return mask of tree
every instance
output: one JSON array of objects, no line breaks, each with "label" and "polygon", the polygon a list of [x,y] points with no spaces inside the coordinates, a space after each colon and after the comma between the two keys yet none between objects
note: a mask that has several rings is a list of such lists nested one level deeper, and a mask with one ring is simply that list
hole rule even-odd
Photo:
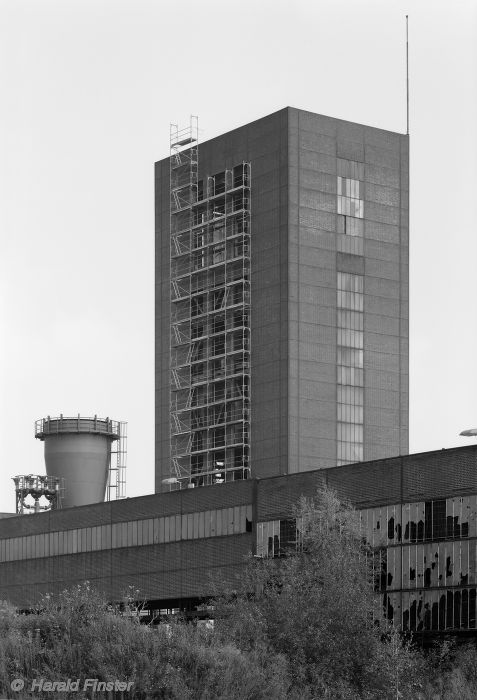
[{"label": "tree", "polygon": [[280,559],[250,560],[241,588],[219,601],[217,629],[223,640],[231,638],[238,647],[249,652],[270,652],[281,655],[287,660],[292,685],[301,697],[365,697],[394,698],[405,689],[407,699],[417,690],[411,672],[417,662],[415,653],[402,644],[396,632],[383,617],[381,600],[375,589],[376,562],[372,551],[363,539],[360,531],[359,514],[347,503],[341,503],[333,491],[321,488],[314,499],[302,498],[295,511],[297,527],[297,546]]}]

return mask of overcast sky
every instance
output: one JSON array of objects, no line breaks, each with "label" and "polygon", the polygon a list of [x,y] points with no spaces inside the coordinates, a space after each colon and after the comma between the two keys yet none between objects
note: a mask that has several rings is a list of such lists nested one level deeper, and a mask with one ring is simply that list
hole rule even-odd
[{"label": "overcast sky", "polygon": [[409,13],[411,93],[410,448],[412,452],[468,444],[458,433],[476,425],[477,275],[476,195],[477,191],[477,3],[473,0],[410,0],[285,0],[197,1],[0,0],[0,393],[0,511],[14,511],[13,475],[44,472],[43,447],[33,436],[34,421],[49,414],[109,416],[129,423],[128,496],[153,492],[154,424],[154,239],[153,162],[168,155],[170,121],[187,125],[190,113],[199,115],[202,141],[289,105],[394,131],[405,132],[405,13]]}]

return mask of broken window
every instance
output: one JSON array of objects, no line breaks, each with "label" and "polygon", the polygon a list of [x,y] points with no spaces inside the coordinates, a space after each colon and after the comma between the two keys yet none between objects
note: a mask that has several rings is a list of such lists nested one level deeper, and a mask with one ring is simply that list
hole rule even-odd
[{"label": "broken window", "polygon": [[297,538],[296,533],[296,519],[286,519],[280,521],[280,555],[284,555],[291,550],[295,551],[296,549]]},{"label": "broken window", "polygon": [[446,512],[446,502],[444,498],[443,500],[429,501],[425,503],[425,515],[424,534],[426,540],[439,539],[445,538],[447,529]]}]

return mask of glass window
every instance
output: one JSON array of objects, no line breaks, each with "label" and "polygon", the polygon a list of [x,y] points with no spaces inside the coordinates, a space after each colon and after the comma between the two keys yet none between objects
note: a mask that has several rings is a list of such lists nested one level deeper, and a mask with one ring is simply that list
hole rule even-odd
[{"label": "glass window", "polygon": [[194,513],[193,516],[193,538],[195,539],[199,537],[199,513]]},{"label": "glass window", "polygon": [[154,518],[153,521],[153,543],[157,544],[160,540],[159,539],[159,524],[160,518]]},{"label": "glass window", "polygon": [[269,523],[268,534],[268,544],[267,542],[268,556],[271,557],[275,557],[279,555],[280,547],[280,521],[273,521]]},{"label": "glass window", "polygon": [[137,520],[132,521],[132,540],[133,546],[140,545],[142,544],[142,522]]},{"label": "glass window", "polygon": [[138,541],[138,545],[139,545],[143,546],[147,544],[147,522],[144,520],[138,520],[137,533]]},{"label": "glass window", "polygon": [[177,541],[178,543],[182,536],[181,534],[182,526],[182,516],[180,515],[176,515],[175,517],[176,525],[175,529],[176,537],[176,543]]},{"label": "glass window", "polygon": [[263,548],[264,540],[264,523],[257,523],[256,534],[257,532],[257,545],[256,550],[257,556],[261,556],[261,557],[265,556],[264,547]]},{"label": "glass window", "polygon": [[345,347],[338,347],[338,364],[351,367],[363,368],[363,350],[358,350]]},{"label": "glass window", "polygon": [[164,542],[169,542],[170,540],[170,518],[171,517],[167,516],[164,519]]},{"label": "glass window", "polygon": [[[363,276],[348,273],[338,272],[337,277],[337,396],[337,454],[338,464],[361,461],[364,455],[363,442],[363,389],[364,383],[363,360],[364,331],[363,312]],[[358,192],[357,186],[351,182],[346,184],[354,193]]]},{"label": "glass window", "polygon": [[238,534],[244,532],[242,515],[243,513],[243,507],[237,506],[239,507],[234,507],[233,528],[233,533]]},{"label": "glass window", "polygon": [[346,217],[345,222],[345,233],[351,236],[363,238],[364,228],[362,219],[355,218],[351,217]]},{"label": "glass window", "polygon": [[173,542],[177,540],[175,528],[176,522],[176,517],[174,516],[170,516],[169,519],[169,539],[172,543]]},{"label": "glass window", "polygon": [[200,538],[204,538],[205,534],[205,513],[201,511],[198,515],[198,537]]},{"label": "glass window", "polygon": [[161,543],[165,542],[165,518],[161,517],[158,524],[159,526],[158,532],[159,540],[158,538],[159,543]]},{"label": "glass window", "polygon": [[128,546],[128,524],[127,522],[123,522],[122,524],[121,522],[121,542],[122,542],[121,546],[124,547]]},{"label": "glass window", "polygon": [[295,519],[285,519],[280,521],[279,530],[280,541],[279,544],[280,545],[279,554],[286,554],[286,550],[296,550],[297,546],[297,538],[296,523]]},{"label": "glass window", "polygon": [[246,532],[252,532],[253,522],[253,517],[252,513],[253,513],[252,505],[251,504],[246,506],[246,519],[245,528]]},{"label": "glass window", "polygon": [[[337,177],[337,210],[338,214],[347,217],[352,217],[363,218],[364,203],[363,200],[364,192],[363,183],[355,177],[345,177],[339,174]],[[360,172],[360,168],[348,166],[347,168],[343,167],[342,172],[345,170],[356,175]],[[346,222],[344,222],[343,230],[340,232],[346,233]]]},{"label": "glass window", "polygon": [[357,369],[350,367],[346,367],[338,366],[338,383],[343,384],[347,384],[355,386],[364,386],[364,377],[362,369]]},{"label": "glass window", "polygon": [[148,539],[147,537],[148,544],[152,544],[154,541],[154,526],[153,528],[154,523],[153,519],[148,519],[147,524],[148,522]]},{"label": "glass window", "polygon": [[350,329],[342,328],[338,328],[337,343],[341,346],[354,348],[358,349],[362,349],[364,344],[364,335],[362,331],[358,331]]},{"label": "glass window", "polygon": [[76,553],[78,552],[78,531],[79,530],[75,529],[71,531],[71,536],[72,540],[71,545],[71,553],[75,554]]},{"label": "glass window", "polygon": [[206,511],[204,515],[204,536],[206,537],[210,537],[211,535],[211,511]]},{"label": "glass window", "polygon": [[220,513],[221,515],[221,521],[222,535],[229,535],[229,531],[230,509],[221,509]]}]

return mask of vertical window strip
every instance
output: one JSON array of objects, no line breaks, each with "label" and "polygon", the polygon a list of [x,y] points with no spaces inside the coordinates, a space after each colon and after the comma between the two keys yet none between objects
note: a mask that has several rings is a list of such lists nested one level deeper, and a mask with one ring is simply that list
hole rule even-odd
[{"label": "vertical window strip", "polygon": [[252,504],[179,515],[173,515],[140,520],[134,520],[104,525],[25,536],[21,538],[7,538],[0,540],[0,562],[79,553],[100,550],[140,546],[185,540],[227,535],[237,535],[252,531]]},{"label": "vertical window strip", "polygon": [[364,202],[362,198],[363,187],[363,183],[358,180],[350,178],[343,178],[339,176],[337,178],[337,214],[349,217],[362,219],[364,216]]},{"label": "vertical window strip", "polygon": [[337,161],[337,212],[344,217],[343,226],[344,230],[340,232],[350,235],[362,236],[362,228],[352,225],[353,220],[364,218],[364,163],[338,158]]},{"label": "vertical window strip", "polygon": [[364,361],[363,357],[364,335],[364,281],[362,276],[338,271],[337,276],[337,465],[360,461],[364,459],[363,413],[364,395]]}]

